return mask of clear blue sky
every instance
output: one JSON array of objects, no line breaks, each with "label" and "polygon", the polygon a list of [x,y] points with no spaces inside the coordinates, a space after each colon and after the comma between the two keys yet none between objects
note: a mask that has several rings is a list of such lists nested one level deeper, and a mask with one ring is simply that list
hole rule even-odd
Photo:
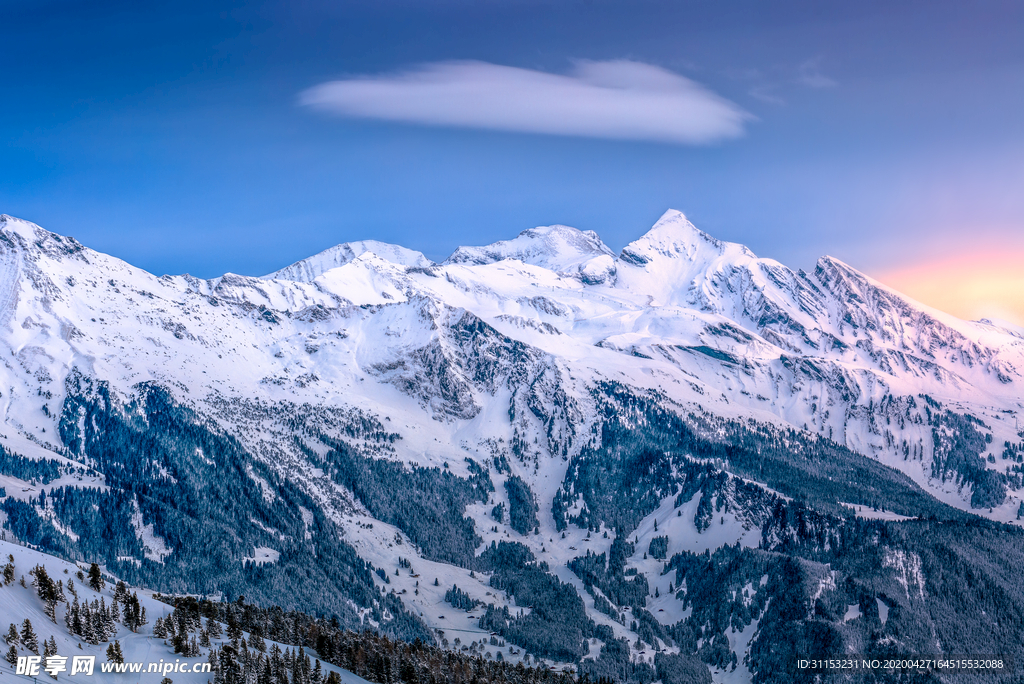
[{"label": "clear blue sky", "polygon": [[[1024,249],[1024,2],[844,2],[524,0],[321,2],[0,2],[0,136],[0,212],[28,219],[159,274],[263,274],[339,242],[367,238],[399,243],[441,260],[459,244],[480,244],[511,237],[530,226],[562,223],[597,231],[614,250],[640,235],[669,207],[683,210],[699,227],[794,266],[809,267],[819,254],[830,253],[868,270],[892,269],[908,259],[973,247]],[[696,142],[575,136],[389,121],[370,114],[356,117],[302,104],[301,95],[321,83],[364,77],[371,82],[451,59],[570,77],[581,63],[629,60],[686,77],[742,115],[741,134]]]}]

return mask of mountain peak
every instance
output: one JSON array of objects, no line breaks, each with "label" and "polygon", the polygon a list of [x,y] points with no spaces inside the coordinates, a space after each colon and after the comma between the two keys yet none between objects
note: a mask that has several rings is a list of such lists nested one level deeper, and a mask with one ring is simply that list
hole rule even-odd
[{"label": "mountain peak", "polygon": [[342,243],[262,277],[263,279],[286,280],[302,282],[310,282],[327,271],[347,264],[363,254],[371,253],[386,261],[402,266],[411,267],[427,267],[434,264],[420,252],[397,245],[371,240],[358,241]]},{"label": "mountain peak", "polygon": [[576,274],[589,262],[598,257],[606,257],[609,262],[614,254],[593,231],[581,231],[575,228],[558,224],[524,230],[514,239],[496,242],[489,245],[476,247],[460,247],[446,260],[445,264],[469,264],[478,265],[492,263],[506,259],[512,259],[558,272]]},{"label": "mountain peak", "polygon": [[720,240],[698,229],[678,210],[670,209],[664,213],[647,233],[624,248],[619,259],[632,265],[642,267],[660,257],[679,258],[689,261],[697,261],[700,255],[710,255],[719,256],[732,251],[738,256],[756,257],[745,246]]},{"label": "mountain peak", "polygon": [[0,235],[4,236],[9,244],[12,236],[19,244],[20,248],[45,254],[53,258],[76,255],[87,249],[74,238],[51,232],[29,221],[8,215],[3,213],[0,217]]}]

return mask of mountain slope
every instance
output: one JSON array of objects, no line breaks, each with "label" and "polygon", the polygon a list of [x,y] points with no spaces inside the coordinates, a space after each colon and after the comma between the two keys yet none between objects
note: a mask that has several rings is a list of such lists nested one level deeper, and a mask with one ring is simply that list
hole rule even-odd
[{"label": "mountain slope", "polygon": [[[500,634],[502,659],[571,663],[593,675],[652,681],[678,671],[775,682],[764,648],[772,636],[807,627],[796,613],[763,612],[785,599],[810,609],[835,648],[931,647],[928,634],[948,631],[946,590],[928,589],[929,600],[897,595],[914,556],[923,564],[919,583],[942,581],[932,558],[955,555],[965,576],[985,570],[1000,542],[1015,554],[1021,539],[999,523],[1016,524],[1023,506],[1024,437],[1016,424],[1024,405],[1024,340],[1004,327],[960,321],[911,301],[833,258],[823,258],[812,273],[798,272],[700,232],[680,212],[667,212],[651,231],[614,256],[596,235],[561,226],[532,229],[509,241],[459,249],[442,265],[413,252],[368,241],[340,246],[263,278],[155,276],[17,218],[0,218],[0,387],[2,521],[9,536],[65,557],[101,562],[129,581],[165,591],[220,594],[334,615],[344,627],[368,624],[394,637],[481,644]],[[980,525],[988,542],[974,559],[948,535]],[[986,573],[1005,599],[989,611],[1017,610],[1013,577]],[[889,540],[877,557],[855,547],[873,534]],[[910,618],[886,627],[875,600]],[[703,562],[719,584],[691,592]],[[728,594],[734,618],[703,613]],[[945,653],[967,644],[949,635],[936,648]],[[842,565],[836,550],[874,561]],[[860,623],[837,606],[859,605]]]},{"label": "mountain slope", "polygon": [[[120,678],[138,682],[159,682],[170,675],[177,682],[208,682],[216,676],[209,657],[211,649],[223,649],[231,643],[230,637],[224,638],[226,622],[200,618],[188,621],[186,631],[181,629],[181,613],[149,592],[122,584],[101,570],[102,584],[92,585],[88,564],[77,565],[6,541],[0,541],[0,559],[18,581],[0,582],[0,625],[15,625],[23,635],[26,621],[30,623],[37,647],[22,638],[14,642],[6,639],[5,656],[12,650],[20,658],[47,655],[44,643],[51,640],[56,648],[52,655],[64,657],[63,669],[50,676],[57,682],[81,680],[82,676],[117,677],[118,670],[109,669],[115,663],[123,663],[127,669],[140,665],[139,670],[123,669]],[[101,602],[107,617],[103,635],[84,625],[86,611],[94,602]],[[348,671],[324,662],[320,667],[325,678],[333,672],[337,682],[347,684],[369,684],[365,680]],[[158,622],[176,622],[187,646],[190,637],[196,652],[185,653],[176,646],[175,634],[161,636]],[[80,657],[93,658],[92,669],[73,672],[74,659]],[[111,660],[107,649],[116,643],[121,660]],[[40,657],[37,675],[45,675],[46,657]],[[141,619],[130,619],[129,615],[135,607],[143,611]],[[247,629],[241,636],[256,647],[252,632]],[[278,645],[272,641],[263,648],[288,648],[288,641]],[[200,647],[194,642],[205,631],[207,643]],[[28,680],[27,676],[4,672],[7,676]],[[43,597],[50,585],[54,590],[47,599]],[[0,667],[14,669],[17,661]],[[101,614],[96,605],[90,615]],[[78,613],[78,623],[71,618]]]}]

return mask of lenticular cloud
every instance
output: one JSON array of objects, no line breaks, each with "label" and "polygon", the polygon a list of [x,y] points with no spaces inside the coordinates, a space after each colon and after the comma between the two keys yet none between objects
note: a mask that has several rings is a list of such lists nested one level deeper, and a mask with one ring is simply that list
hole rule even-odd
[{"label": "lenticular cloud", "polygon": [[692,80],[656,66],[634,61],[580,62],[568,76],[473,61],[430,63],[402,73],[325,82],[300,94],[301,104],[346,116],[423,124],[600,138],[661,141],[688,144],[700,144],[740,136],[751,115]]}]

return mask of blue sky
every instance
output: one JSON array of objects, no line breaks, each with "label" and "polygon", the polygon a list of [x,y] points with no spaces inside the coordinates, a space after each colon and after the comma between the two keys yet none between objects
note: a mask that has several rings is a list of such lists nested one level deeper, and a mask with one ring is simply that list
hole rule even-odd
[{"label": "blue sky", "polygon": [[[536,225],[560,223],[597,231],[614,250],[640,235],[669,207],[683,210],[700,228],[793,266],[808,268],[825,252],[879,275],[966,251],[1024,254],[1024,6],[1016,2],[615,2],[600,0],[391,2],[0,2],[2,18],[0,212],[28,219],[159,274],[266,273],[341,241],[368,238],[400,243],[440,260],[460,244],[486,244]],[[584,121],[590,112],[605,109],[584,71],[623,63],[654,71],[626,72],[625,80],[651,73],[680,99],[657,121]],[[488,124],[503,108],[503,73],[525,78],[523,89],[582,85],[598,104],[567,113],[564,125],[580,134],[522,132],[523,123]],[[498,104],[468,125],[453,111],[428,113],[407,87],[429,69],[458,82],[450,63],[471,61]],[[353,85],[398,86],[398,105],[353,92]],[[329,104],[309,105],[309,93],[331,81],[346,84]],[[692,97],[713,105],[707,121],[687,119]],[[562,120],[555,113],[541,114],[540,130]]]}]

